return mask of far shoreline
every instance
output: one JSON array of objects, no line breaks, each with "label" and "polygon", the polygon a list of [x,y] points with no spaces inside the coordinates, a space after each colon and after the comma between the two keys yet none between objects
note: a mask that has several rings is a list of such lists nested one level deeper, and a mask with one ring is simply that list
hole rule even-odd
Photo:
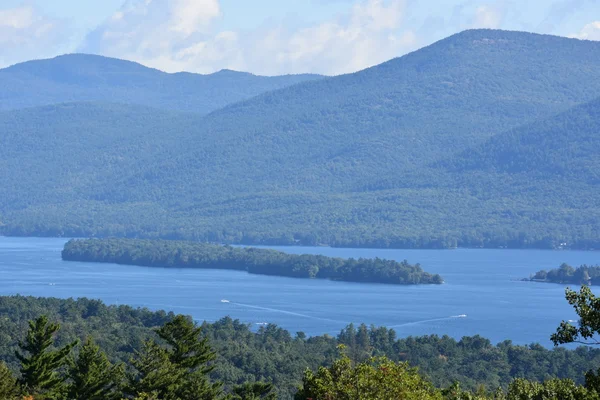
[{"label": "far shoreline", "polygon": [[541,247],[513,247],[509,246],[489,247],[466,247],[461,246],[455,247],[384,247],[358,246],[351,247],[347,246],[339,246],[324,244],[306,245],[308,244],[279,244],[249,243],[211,242],[200,241],[181,238],[148,237],[142,236],[129,237],[115,236],[76,236],[20,235],[12,235],[0,234],[0,238],[44,239],[63,239],[67,240],[76,239],[107,239],[111,238],[118,239],[166,240],[169,241],[186,241],[218,245],[240,247],[275,248],[287,247],[296,248],[318,248],[345,249],[350,250],[354,249],[369,250],[403,250],[418,251],[427,250],[446,251],[469,250],[522,250],[524,251],[529,250],[555,252],[568,251],[595,252],[600,251],[600,248],[582,248],[560,247],[553,248]]}]

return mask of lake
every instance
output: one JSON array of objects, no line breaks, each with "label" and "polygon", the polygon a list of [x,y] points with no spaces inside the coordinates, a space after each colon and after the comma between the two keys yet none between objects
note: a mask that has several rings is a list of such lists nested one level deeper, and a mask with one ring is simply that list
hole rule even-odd
[{"label": "lake", "polygon": [[564,298],[564,285],[523,282],[519,280],[541,269],[556,268],[564,261],[573,265],[600,263],[600,253],[576,251],[460,249],[454,250],[411,250],[341,249],[322,247],[269,247],[291,253],[306,253],[340,257],[376,257],[420,263],[426,271],[441,274],[447,283],[440,285],[404,286],[362,284],[253,275],[236,271],[168,269],[61,261],[60,252],[67,239],[49,238],[0,238],[0,295],[25,295],[66,298],[84,297],[101,299],[108,304],[126,304],[187,314],[200,321],[214,321],[228,315],[257,327],[267,323],[274,323],[295,333],[301,330],[309,335],[336,334],[349,323],[393,327],[401,337],[413,335],[446,334],[456,338],[478,334],[488,338],[494,343],[509,339],[518,344],[540,343],[551,347],[549,338],[562,319],[576,319],[575,314]]}]

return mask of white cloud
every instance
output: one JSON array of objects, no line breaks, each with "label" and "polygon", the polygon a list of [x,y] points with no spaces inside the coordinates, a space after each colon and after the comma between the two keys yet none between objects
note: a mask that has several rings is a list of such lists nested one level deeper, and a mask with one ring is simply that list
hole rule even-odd
[{"label": "white cloud", "polygon": [[[138,61],[148,65],[169,71],[187,70],[189,54],[194,48],[200,49],[210,37],[212,24],[221,16],[219,0],[129,0],[126,4],[102,25],[87,36],[78,51],[94,53]],[[185,51],[188,47],[191,51]]]},{"label": "white cloud", "polygon": [[0,68],[25,60],[53,56],[61,47],[66,37],[65,24],[60,21],[48,18],[42,15],[32,6],[27,5],[9,9],[0,9]]},{"label": "white cloud", "polygon": [[584,27],[579,33],[571,35],[571,37],[587,40],[591,40],[600,41],[600,21],[595,21],[584,26]]},{"label": "white cloud", "polygon": [[172,17],[169,25],[174,31],[187,36],[199,30],[208,27],[212,20],[221,15],[220,5],[218,0],[171,0],[172,7]]},{"label": "white cloud", "polygon": [[5,28],[19,29],[23,29],[28,27],[32,25],[34,21],[34,11],[32,7],[28,6],[5,10],[0,10],[0,27]]},{"label": "white cloud", "polygon": [[134,0],[129,2],[117,13],[89,36],[79,50],[134,60],[150,66],[169,71],[179,71],[183,70],[205,73],[227,68],[269,75],[288,73],[314,72],[328,74],[337,74],[354,71],[374,65],[414,49],[418,42],[413,31],[401,29],[405,11],[405,0],[357,0],[349,13],[328,21],[297,29],[290,29],[284,22],[247,32],[219,31],[216,26],[223,14],[218,0]]},{"label": "white cloud", "polygon": [[498,8],[491,5],[481,5],[475,10],[475,14],[473,22],[473,28],[483,28],[496,29],[500,27],[503,19],[503,12]]},{"label": "white cloud", "polygon": [[[404,13],[404,1],[393,1],[386,4],[380,0],[371,0],[356,4],[348,17],[333,21],[329,21],[292,32],[287,31],[283,26],[264,33],[251,52],[261,58],[245,56],[245,59],[252,65],[259,67],[260,59],[270,58],[271,67],[267,72],[276,73],[284,71],[296,73],[309,71],[330,74],[336,74],[350,72],[368,67],[402,54],[416,45],[415,35],[410,31],[398,34]],[[268,54],[277,54],[274,59]]]}]

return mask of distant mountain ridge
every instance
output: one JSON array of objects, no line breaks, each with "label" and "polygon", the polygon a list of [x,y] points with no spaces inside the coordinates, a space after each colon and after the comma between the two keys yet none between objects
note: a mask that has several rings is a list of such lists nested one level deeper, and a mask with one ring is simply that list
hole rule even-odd
[{"label": "distant mountain ridge", "polygon": [[[0,137],[0,153],[10,154],[10,163],[0,166],[0,183],[10,189],[11,200],[0,201],[4,233],[21,234],[142,236],[250,243],[318,244],[385,247],[558,247],[564,243],[577,248],[600,248],[600,193],[597,189],[599,157],[597,99],[600,92],[600,43],[518,32],[475,30],[463,32],[407,55],[357,73],[305,82],[230,104],[207,115],[125,108],[122,112],[102,103],[56,107],[0,113],[0,132],[18,132]],[[24,137],[36,136],[38,156],[32,160]],[[44,151],[53,147],[59,156]]]},{"label": "distant mountain ridge", "polygon": [[265,77],[227,70],[207,75],[184,73],[169,74],[134,62],[100,56],[84,54],[69,54],[50,59],[25,62],[0,70],[0,87],[2,91],[0,98],[0,110],[9,110],[47,105],[58,103],[89,101],[135,104],[170,110],[185,111],[206,114],[229,104],[248,99],[262,93],[282,88],[322,77],[312,74]]}]

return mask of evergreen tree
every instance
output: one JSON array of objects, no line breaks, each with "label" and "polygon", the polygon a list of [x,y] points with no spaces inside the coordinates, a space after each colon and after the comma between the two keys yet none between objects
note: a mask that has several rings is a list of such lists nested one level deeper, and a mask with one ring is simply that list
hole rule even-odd
[{"label": "evergreen tree", "polygon": [[17,391],[17,384],[16,380],[11,372],[8,368],[4,362],[0,362],[0,399],[12,399],[16,397]]},{"label": "evergreen tree", "polygon": [[112,365],[103,351],[88,338],[85,344],[81,349],[77,358],[70,367],[68,375],[70,379],[70,383],[68,387],[69,400],[102,400],[121,399],[121,394],[119,390],[124,376],[124,369],[122,365]]},{"label": "evergreen tree", "polygon": [[172,363],[166,350],[159,345],[154,341],[150,340],[145,343],[143,349],[136,353],[136,357],[130,361],[137,373],[134,375],[130,376],[130,382],[127,391],[132,395],[144,398],[142,394],[150,394],[148,398],[158,398],[164,400],[180,400],[178,394],[182,389],[185,371]]},{"label": "evergreen tree", "polygon": [[157,330],[157,334],[168,346],[167,352],[170,362],[178,368],[184,371],[183,381],[178,387],[177,394],[183,399],[213,399],[219,397],[222,392],[222,383],[211,383],[207,376],[215,368],[208,364],[215,359],[216,355],[210,348],[207,338],[201,338],[201,328],[195,325],[193,321],[187,317],[179,315]]},{"label": "evergreen tree", "polygon": [[21,377],[19,381],[25,391],[40,398],[53,399],[60,397],[61,393],[66,389],[64,376],[60,375],[60,370],[66,365],[68,355],[77,343],[76,341],[56,350],[52,350],[55,334],[60,329],[60,325],[49,323],[47,316],[43,316],[29,322],[29,329],[25,341],[18,344],[22,352],[15,352],[16,357],[21,363]]},{"label": "evergreen tree", "polygon": [[207,338],[201,338],[201,327],[197,327],[189,317],[178,315],[172,321],[168,322],[156,331],[159,337],[163,340],[170,346],[169,355],[171,362],[183,368],[193,371],[199,371],[205,374],[209,373],[215,368],[207,364],[216,358],[215,353],[210,349]]},{"label": "evergreen tree", "polygon": [[236,386],[233,390],[233,400],[276,400],[277,396],[274,390],[273,384],[262,382],[249,382],[240,386]]},{"label": "evergreen tree", "polygon": [[358,329],[356,342],[358,347],[356,356],[357,356],[356,360],[361,361],[368,359],[372,351],[370,343],[370,335],[367,327],[365,324],[361,324]]},{"label": "evergreen tree", "polygon": [[142,393],[155,393],[162,399],[169,400],[173,399],[192,400],[208,400],[219,398],[222,393],[222,386],[221,382],[211,383],[208,378],[208,374],[215,368],[208,364],[216,358],[215,353],[210,349],[207,338],[201,338],[201,328],[196,326],[192,320],[184,316],[178,316],[155,331],[167,346],[162,346],[154,341],[147,342],[142,350],[132,362],[138,373],[130,379],[130,390],[131,394]]}]

